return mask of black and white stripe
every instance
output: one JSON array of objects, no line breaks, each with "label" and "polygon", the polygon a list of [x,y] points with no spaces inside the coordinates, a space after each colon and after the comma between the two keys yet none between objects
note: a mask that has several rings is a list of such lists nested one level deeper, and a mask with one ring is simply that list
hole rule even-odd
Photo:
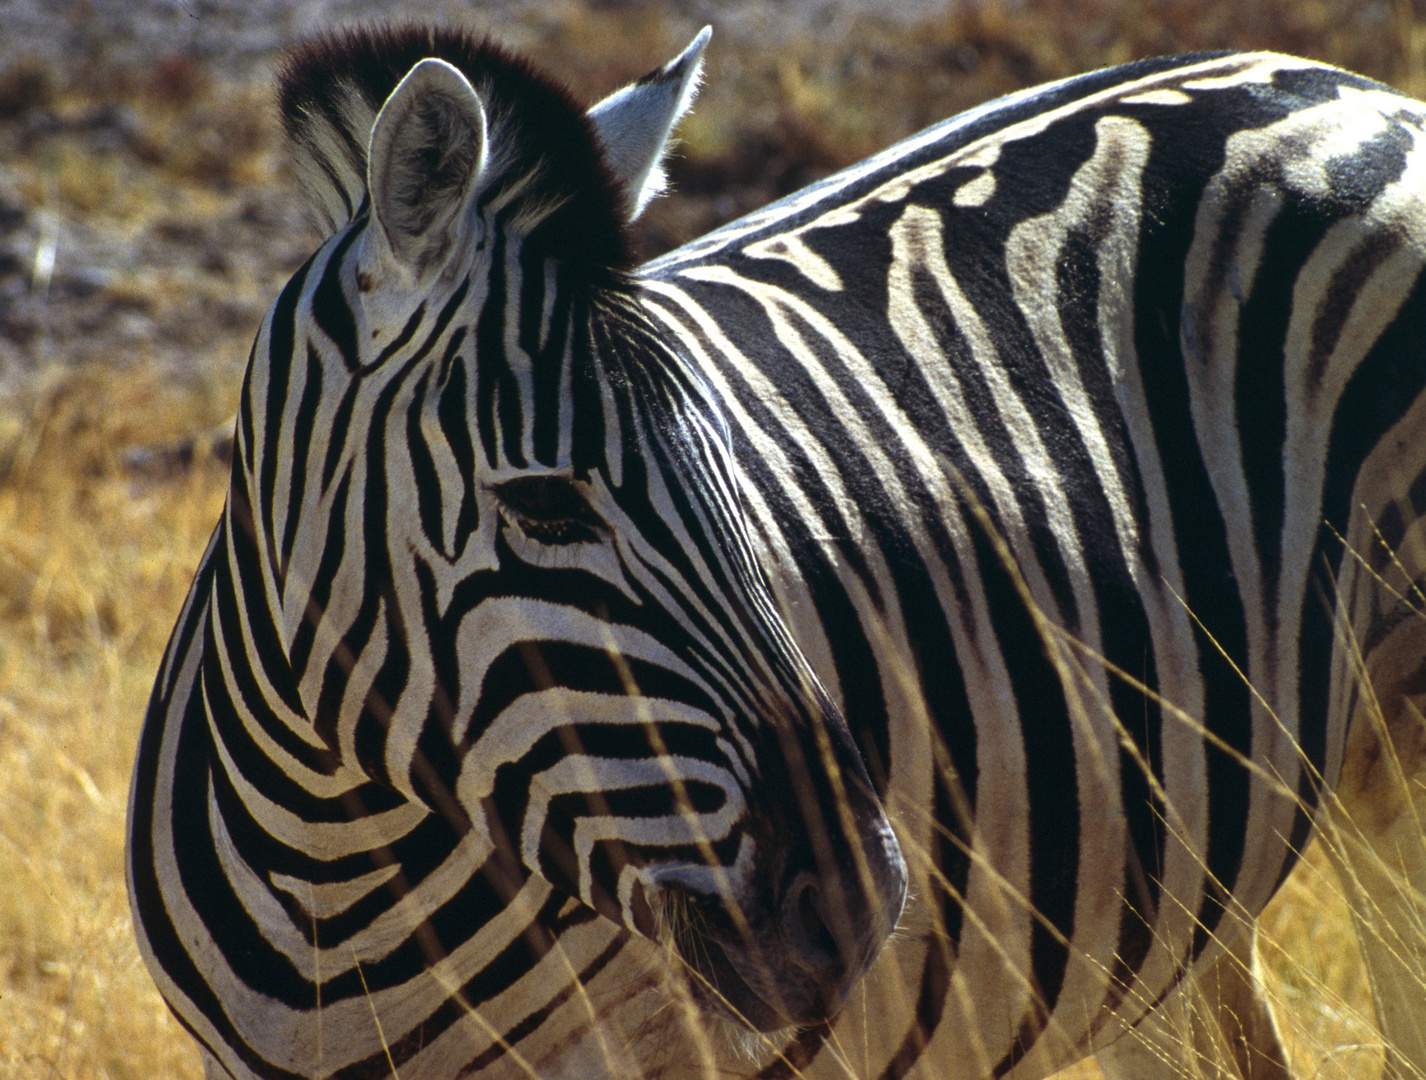
[{"label": "black and white stripe", "polygon": [[1405,701],[1421,668],[1419,485],[1426,472],[1426,173],[1420,104],[1347,73],[1276,55],[1199,56],[1148,61],[1026,91],[950,121],[644,267],[628,268],[623,227],[663,182],[657,161],[694,88],[702,44],[583,115],[520,62],[460,35],[411,30],[322,41],[294,59],[284,81],[284,111],[305,178],[333,236],[283,291],[260,331],[241,404],[230,500],[160,671],[135,773],[129,876],[143,952],[167,1000],[221,1068],[236,1076],[1041,1076],[1108,1045],[1106,1070],[1178,1075],[1150,1034],[1186,979],[1234,947],[1295,862],[1367,713],[1362,674]]}]

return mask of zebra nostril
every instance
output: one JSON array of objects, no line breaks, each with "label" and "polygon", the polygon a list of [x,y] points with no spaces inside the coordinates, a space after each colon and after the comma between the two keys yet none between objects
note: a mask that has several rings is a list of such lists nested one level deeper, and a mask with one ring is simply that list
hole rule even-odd
[{"label": "zebra nostril", "polygon": [[809,875],[803,875],[789,892],[785,905],[784,928],[790,943],[804,964],[810,968],[822,970],[842,967],[841,949],[829,926],[824,910],[824,898],[818,882]]}]

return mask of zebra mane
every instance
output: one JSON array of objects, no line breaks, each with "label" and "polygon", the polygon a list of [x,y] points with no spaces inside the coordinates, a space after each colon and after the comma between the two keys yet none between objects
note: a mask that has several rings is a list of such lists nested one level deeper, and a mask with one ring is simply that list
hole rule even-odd
[{"label": "zebra mane", "polygon": [[309,39],[289,56],[277,77],[281,116],[300,179],[317,220],[330,235],[364,212],[367,205],[367,151],[372,125],[385,100],[416,63],[432,56],[458,67],[479,94],[488,119],[490,190],[485,202],[500,206],[507,222],[548,257],[596,268],[623,270],[633,265],[628,234],[621,210],[627,198],[584,111],[567,89],[485,37],[453,28],[414,25],[360,26]]}]

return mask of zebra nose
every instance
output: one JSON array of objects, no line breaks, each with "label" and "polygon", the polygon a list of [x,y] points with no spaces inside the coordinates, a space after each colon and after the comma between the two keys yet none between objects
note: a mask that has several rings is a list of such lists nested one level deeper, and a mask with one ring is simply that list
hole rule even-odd
[{"label": "zebra nose", "polygon": [[[793,878],[781,904],[781,929],[786,958],[803,974],[789,985],[801,987],[786,995],[780,1004],[790,1019],[799,1024],[815,1023],[838,1014],[876,956],[900,910],[905,888],[900,880],[886,882],[886,889],[874,888],[870,896],[846,878],[827,879],[804,869]],[[876,906],[894,904],[895,911],[878,911]]]},{"label": "zebra nose", "polygon": [[827,899],[817,879],[812,873],[804,872],[796,876],[783,901],[782,924],[787,943],[794,960],[820,983],[834,983],[842,977],[849,966],[846,959],[849,943],[845,926],[841,938],[832,929],[832,925],[846,921],[829,916]]}]

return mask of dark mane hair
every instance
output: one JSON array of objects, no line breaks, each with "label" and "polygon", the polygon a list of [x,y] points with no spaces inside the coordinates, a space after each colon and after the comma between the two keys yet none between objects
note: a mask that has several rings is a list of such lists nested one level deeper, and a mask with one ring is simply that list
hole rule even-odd
[{"label": "dark mane hair", "polygon": [[372,124],[384,101],[417,62],[434,56],[459,68],[479,94],[487,116],[490,150],[489,167],[495,197],[509,185],[525,183],[504,216],[524,226],[527,245],[563,262],[622,271],[631,265],[630,242],[621,210],[626,198],[581,107],[566,88],[486,37],[453,28],[412,24],[360,26],[317,36],[294,49],[278,75],[278,96],[283,124],[314,214],[333,233],[362,212],[366,202],[367,149]]}]

